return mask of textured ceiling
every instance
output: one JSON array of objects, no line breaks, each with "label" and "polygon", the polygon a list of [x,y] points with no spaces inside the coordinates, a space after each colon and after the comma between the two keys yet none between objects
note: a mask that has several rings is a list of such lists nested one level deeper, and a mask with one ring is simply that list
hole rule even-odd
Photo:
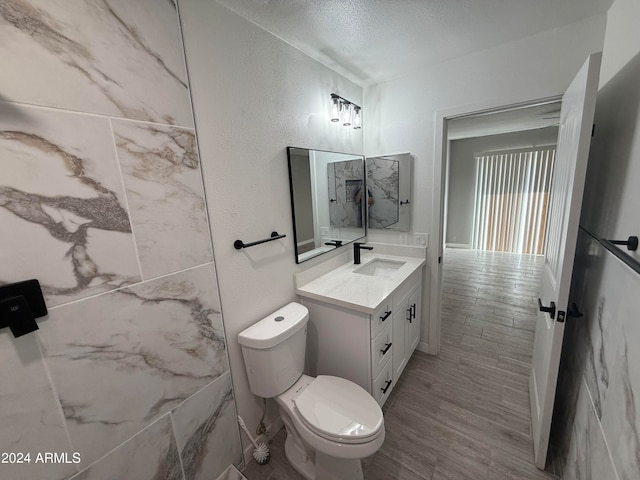
[{"label": "textured ceiling", "polygon": [[364,87],[407,74],[411,69],[436,64],[467,54],[565,25],[607,11],[613,0],[217,0],[223,5],[279,37]]}]

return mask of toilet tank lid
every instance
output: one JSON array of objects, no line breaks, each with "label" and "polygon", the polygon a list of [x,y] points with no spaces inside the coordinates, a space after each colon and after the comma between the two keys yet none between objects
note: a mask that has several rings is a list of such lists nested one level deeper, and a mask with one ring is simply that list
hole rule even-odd
[{"label": "toilet tank lid", "polygon": [[305,326],[309,317],[308,309],[304,306],[293,301],[239,333],[238,340],[241,345],[258,349],[265,349],[273,347],[294,334]]}]

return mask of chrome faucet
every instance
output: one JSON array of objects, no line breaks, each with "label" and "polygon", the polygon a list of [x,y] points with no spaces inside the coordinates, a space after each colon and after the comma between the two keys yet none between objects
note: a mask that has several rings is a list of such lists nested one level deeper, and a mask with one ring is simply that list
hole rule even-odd
[{"label": "chrome faucet", "polygon": [[372,250],[373,250],[373,247],[369,246],[365,246],[365,244],[360,242],[354,242],[354,264],[360,264],[361,262],[361,249]]}]

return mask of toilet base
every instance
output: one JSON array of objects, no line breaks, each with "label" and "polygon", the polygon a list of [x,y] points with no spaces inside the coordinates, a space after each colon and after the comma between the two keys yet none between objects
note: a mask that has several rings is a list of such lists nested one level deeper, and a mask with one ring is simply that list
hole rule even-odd
[{"label": "toilet base", "polygon": [[316,475],[316,479],[339,480],[364,480],[364,476],[360,459],[343,459],[327,456],[316,451],[316,461],[315,465]]},{"label": "toilet base", "polygon": [[319,452],[311,452],[305,449],[303,445],[296,440],[297,433],[291,434],[285,425],[287,436],[285,442],[285,454],[287,459],[297,472],[301,474],[306,480],[364,480],[363,471],[360,459],[342,459],[329,456]]},{"label": "toilet base", "polygon": [[298,443],[294,439],[292,435],[291,436],[287,430],[287,434],[285,442],[285,455],[287,459],[297,472],[301,474],[306,480],[316,480],[315,465],[315,458],[312,458],[308,452],[302,449]]}]

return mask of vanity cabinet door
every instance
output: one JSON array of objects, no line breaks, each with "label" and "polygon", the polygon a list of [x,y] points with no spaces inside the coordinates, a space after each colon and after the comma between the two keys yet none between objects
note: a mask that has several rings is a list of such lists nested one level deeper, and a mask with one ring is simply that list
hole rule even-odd
[{"label": "vanity cabinet door", "polygon": [[405,366],[407,359],[405,352],[406,346],[406,336],[405,331],[407,322],[408,308],[408,303],[409,299],[407,297],[398,304],[393,320],[393,341],[394,343],[393,366],[394,377],[398,379]]},{"label": "vanity cabinet door", "polygon": [[421,310],[421,290],[419,286],[409,296],[407,308],[408,308],[407,322],[405,324],[405,347],[407,362],[418,345],[420,338]]}]

